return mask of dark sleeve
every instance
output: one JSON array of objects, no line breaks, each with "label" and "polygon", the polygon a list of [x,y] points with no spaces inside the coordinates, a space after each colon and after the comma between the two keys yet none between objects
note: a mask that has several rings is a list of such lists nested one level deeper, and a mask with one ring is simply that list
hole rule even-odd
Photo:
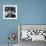
[{"label": "dark sleeve", "polygon": [[12,14],[11,18],[12,17],[16,17],[16,15]]}]

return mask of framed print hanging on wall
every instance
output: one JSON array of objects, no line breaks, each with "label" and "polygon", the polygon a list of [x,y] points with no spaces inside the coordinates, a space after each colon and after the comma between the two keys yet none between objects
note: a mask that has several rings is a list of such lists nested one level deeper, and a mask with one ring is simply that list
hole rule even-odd
[{"label": "framed print hanging on wall", "polygon": [[3,19],[17,19],[17,5],[3,5]]}]

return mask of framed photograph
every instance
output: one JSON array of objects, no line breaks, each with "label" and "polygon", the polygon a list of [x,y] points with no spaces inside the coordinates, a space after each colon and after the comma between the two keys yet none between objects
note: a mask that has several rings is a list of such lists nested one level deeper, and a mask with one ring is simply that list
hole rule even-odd
[{"label": "framed photograph", "polygon": [[3,5],[3,19],[17,19],[17,5]]}]

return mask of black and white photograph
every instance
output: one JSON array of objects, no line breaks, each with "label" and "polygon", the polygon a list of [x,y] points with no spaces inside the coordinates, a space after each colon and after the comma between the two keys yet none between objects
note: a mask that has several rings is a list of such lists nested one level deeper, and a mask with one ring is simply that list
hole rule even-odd
[{"label": "black and white photograph", "polygon": [[17,19],[17,5],[3,5],[3,19]]}]

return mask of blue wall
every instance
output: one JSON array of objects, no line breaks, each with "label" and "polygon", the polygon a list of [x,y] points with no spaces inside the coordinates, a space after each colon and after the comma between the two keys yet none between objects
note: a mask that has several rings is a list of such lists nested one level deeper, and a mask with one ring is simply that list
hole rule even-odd
[{"label": "blue wall", "polygon": [[[18,31],[17,28],[18,30],[17,25],[20,24],[46,24],[46,0],[10,0],[12,1],[6,0],[0,0],[0,45],[2,43],[6,43],[7,45],[8,41],[7,37],[10,32],[16,32],[16,35]],[[17,11],[18,9],[17,16],[18,16],[17,20],[4,20],[2,16],[3,16],[3,5],[9,5],[7,4],[14,5],[16,4],[18,6]],[[16,44],[18,41],[17,40],[18,38],[16,40]]]},{"label": "blue wall", "polygon": [[[21,13],[20,15],[21,9],[21,3],[20,5],[21,1],[15,0],[9,0],[11,1],[7,0],[0,0],[0,44],[5,44],[6,42],[6,45],[9,41],[8,40],[8,34],[11,32],[16,32],[16,35],[18,35],[18,31],[17,28],[18,30],[17,26],[20,21],[19,22],[20,18]],[[18,14],[17,12],[18,16],[18,19],[16,20],[7,20],[3,19],[3,5],[18,5]],[[17,37],[15,42],[17,43],[18,42],[17,38],[18,39]]]},{"label": "blue wall", "polygon": [[22,4],[23,3],[22,10],[22,14],[21,17],[22,15],[21,20],[21,24],[46,24],[46,0],[23,0]]}]

